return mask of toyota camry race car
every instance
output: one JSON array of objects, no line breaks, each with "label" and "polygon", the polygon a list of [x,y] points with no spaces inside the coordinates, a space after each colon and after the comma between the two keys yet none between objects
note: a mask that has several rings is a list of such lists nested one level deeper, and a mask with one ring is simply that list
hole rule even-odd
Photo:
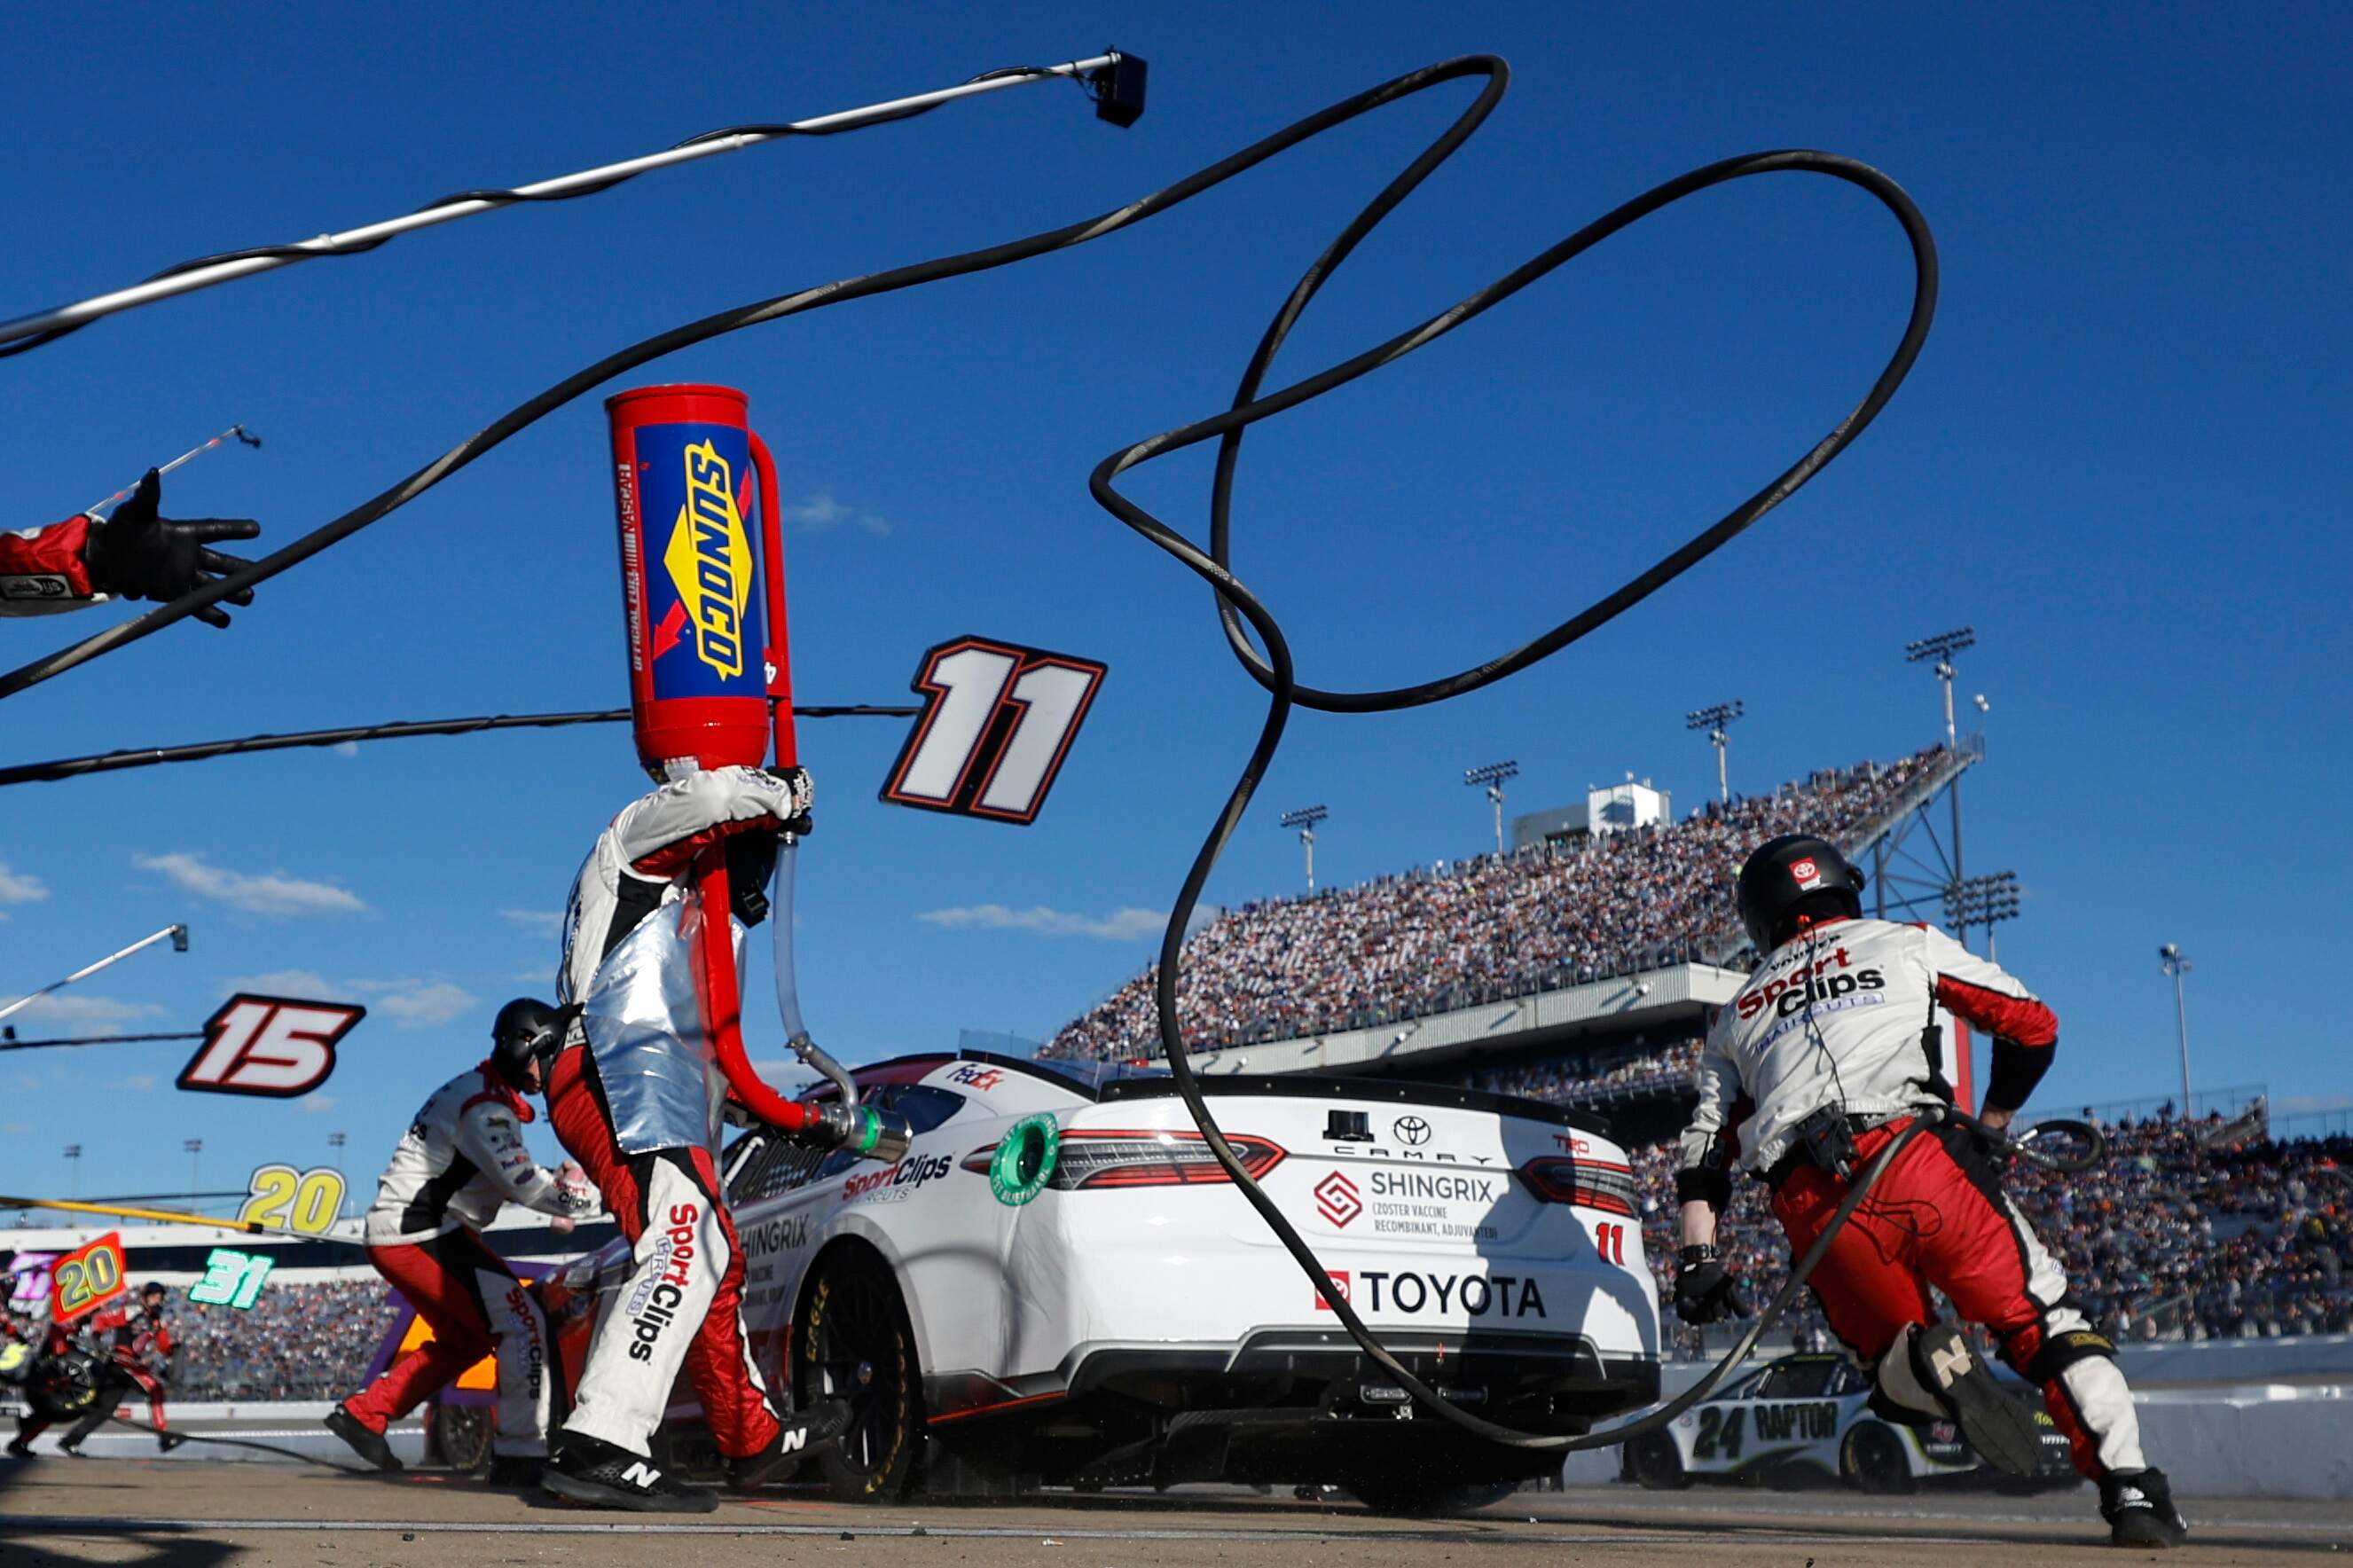
[{"label": "toyota camry race car", "polygon": [[[1989,1475],[1952,1424],[1939,1421],[1922,1429],[1884,1420],[1868,1409],[1870,1384],[1865,1375],[1842,1355],[1815,1353],[1780,1357],[1737,1383],[1725,1394],[1694,1406],[1668,1427],[1626,1445],[1625,1468],[1641,1486],[1656,1489],[1683,1488],[1699,1478],[1799,1486],[1833,1477],[1869,1493],[1908,1493],[1924,1479]],[[2003,1477],[2003,1485],[2068,1486],[2076,1482],[2066,1439],[2022,1384],[2012,1394],[2032,1405],[2043,1448],[2038,1476],[2022,1484]]]},{"label": "toyota camry race car", "polygon": [[[902,1058],[855,1074],[866,1100],[906,1118],[916,1136],[902,1160],[883,1167],[750,1133],[728,1148],[723,1168],[746,1259],[745,1319],[765,1376],[797,1400],[846,1398],[855,1425],[818,1462],[837,1496],[881,1503],[910,1493],[1224,1481],[1339,1485],[1377,1507],[1414,1511],[1491,1500],[1557,1458],[1482,1443],[1420,1411],[1356,1347],[1212,1157],[1165,1073],[970,1054]],[[1424,1086],[1289,1076],[1208,1079],[1205,1086],[1232,1148],[1311,1243],[1353,1305],[1409,1367],[1472,1409],[1522,1429],[1567,1434],[1657,1398],[1659,1321],[1625,1155],[1589,1115],[1502,1096]],[[594,1296],[619,1279],[617,1243],[571,1266],[552,1289],[565,1366],[578,1367]],[[681,1382],[663,1435],[675,1462],[703,1446],[690,1388]]]}]

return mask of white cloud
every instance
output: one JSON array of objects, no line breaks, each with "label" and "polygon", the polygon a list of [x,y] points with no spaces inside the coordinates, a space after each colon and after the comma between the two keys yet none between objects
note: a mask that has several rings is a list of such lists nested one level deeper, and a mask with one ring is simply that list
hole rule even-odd
[{"label": "white cloud", "polygon": [[888,519],[842,505],[829,494],[813,495],[806,503],[786,505],[782,510],[783,517],[811,531],[821,531],[848,522],[877,536],[885,536],[893,531]]},{"label": "white cloud", "polygon": [[[447,982],[422,983],[406,980],[392,983],[375,998],[371,1007],[392,1017],[396,1027],[406,1029],[438,1027],[450,1023],[475,1007],[479,999],[461,987]],[[364,983],[356,988],[366,994],[367,985]]]},{"label": "white cloud", "polygon": [[355,913],[365,912],[369,907],[354,894],[328,883],[294,878],[277,871],[255,875],[212,866],[200,855],[177,853],[157,856],[133,856],[134,866],[160,873],[183,891],[248,913],[274,916]]},{"label": "white cloud", "polygon": [[498,912],[501,919],[533,936],[551,938],[559,933],[564,917],[563,912],[512,909],[501,909]]},{"label": "white cloud", "polygon": [[0,861],[0,904],[20,904],[42,900],[48,897],[48,889],[37,876],[13,871],[5,861]]},{"label": "white cloud", "polygon": [[318,1115],[332,1111],[338,1104],[336,1098],[326,1094],[314,1093],[304,1098],[301,1112],[306,1115]]},{"label": "white cloud", "polygon": [[142,1093],[152,1092],[157,1081],[156,1074],[149,1073],[140,1073],[119,1078],[111,1081],[110,1088],[120,1090]]},{"label": "white cloud", "polygon": [[1157,933],[1166,926],[1167,912],[1132,907],[1120,908],[1103,917],[1060,911],[1041,905],[1018,910],[997,903],[918,912],[918,920],[949,930],[1019,930],[1050,936],[1079,935],[1106,941],[1134,941]]},{"label": "white cloud", "polygon": [[20,1136],[28,1135],[36,1130],[32,1123],[19,1121],[14,1121],[0,1125],[0,1133],[11,1136]]},{"label": "white cloud", "polygon": [[350,992],[312,971],[298,969],[288,969],[251,975],[228,977],[222,982],[226,990],[304,1000],[341,1001],[349,999]]},{"label": "white cloud", "polygon": [[33,1019],[76,1026],[118,1025],[135,1020],[165,1016],[166,1008],[152,1004],[130,1002],[103,996],[62,993],[35,999],[11,1016],[16,1019]]},{"label": "white cloud", "polygon": [[2353,1094],[2332,1093],[2324,1095],[2284,1096],[2274,1101],[2270,1107],[2271,1114],[2276,1117],[2280,1116],[2332,1112],[2353,1110]]},{"label": "white cloud", "polygon": [[346,740],[331,748],[334,754],[340,757],[348,759],[357,757],[359,751],[358,742]]},{"label": "white cloud", "polygon": [[395,1027],[406,1030],[438,1027],[449,1024],[477,1005],[479,999],[471,993],[449,982],[415,978],[332,980],[310,970],[290,969],[252,975],[228,977],[223,984],[227,989],[302,1000],[342,1001],[359,999],[375,1014],[389,1018]]}]

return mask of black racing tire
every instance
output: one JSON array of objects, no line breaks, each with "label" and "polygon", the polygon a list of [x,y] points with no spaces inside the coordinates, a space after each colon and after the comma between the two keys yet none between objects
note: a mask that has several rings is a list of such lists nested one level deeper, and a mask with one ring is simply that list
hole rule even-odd
[{"label": "black racing tire", "polygon": [[1362,1504],[1377,1513],[1410,1517],[1450,1517],[1474,1512],[1501,1501],[1517,1490],[1520,1483],[1514,1480],[1481,1482],[1441,1482],[1409,1474],[1388,1472],[1347,1480],[1344,1488]]},{"label": "black racing tire", "polygon": [[1898,1495],[1913,1492],[1918,1484],[1904,1450],[1904,1439],[1894,1428],[1876,1420],[1865,1419],[1851,1428],[1840,1448],[1840,1474],[1849,1486],[1872,1495]]},{"label": "black racing tire", "polygon": [[1653,1431],[1627,1444],[1627,1458],[1637,1484],[1647,1489],[1677,1490],[1691,1487],[1694,1479],[1683,1465],[1673,1439],[1664,1431]]},{"label": "black racing tire", "polygon": [[818,1461],[834,1498],[849,1503],[888,1504],[909,1495],[918,1481],[925,1432],[920,1360],[898,1285],[882,1259],[864,1247],[848,1246],[832,1250],[818,1262],[797,1315],[793,1341],[793,1384],[797,1405],[804,1408],[821,1399],[839,1399],[849,1405],[850,1425],[839,1441],[818,1451]]},{"label": "black racing tire", "polygon": [[492,1408],[485,1405],[438,1402],[433,1405],[430,1430],[433,1448],[442,1463],[457,1472],[470,1473],[487,1471],[491,1465],[495,1418]]},{"label": "black racing tire", "polygon": [[24,1398],[34,1412],[53,1421],[78,1418],[87,1413],[100,1398],[101,1375],[98,1360],[84,1351],[70,1348],[53,1355],[44,1356],[35,1363],[25,1385]]}]

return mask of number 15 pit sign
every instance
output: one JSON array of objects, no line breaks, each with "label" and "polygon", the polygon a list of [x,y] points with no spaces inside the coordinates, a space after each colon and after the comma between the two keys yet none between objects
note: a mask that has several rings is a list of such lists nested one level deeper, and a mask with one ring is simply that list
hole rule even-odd
[{"label": "number 15 pit sign", "polygon": [[336,1045],[363,1019],[366,1009],[357,1005],[304,1001],[240,993],[229,998],[206,1023],[206,1041],[178,1075],[175,1086],[183,1090],[290,1099],[306,1094],[325,1081],[334,1068]]}]

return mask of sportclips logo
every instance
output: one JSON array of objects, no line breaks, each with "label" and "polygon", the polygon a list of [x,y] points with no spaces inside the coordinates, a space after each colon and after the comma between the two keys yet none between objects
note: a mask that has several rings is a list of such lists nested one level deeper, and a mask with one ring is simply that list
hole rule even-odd
[{"label": "sportclips logo", "polygon": [[1842,946],[1808,964],[1801,961],[1794,973],[1774,978],[1740,994],[1736,1004],[1737,1016],[1747,1021],[1770,1010],[1778,1017],[1788,1019],[1803,1012],[1810,1004],[1830,1004],[1862,992],[1883,991],[1887,984],[1882,972],[1874,968],[1852,969],[1850,952]]},{"label": "sportclips logo", "polygon": [[518,1284],[510,1289],[504,1301],[512,1321],[519,1325],[524,1342],[526,1392],[534,1402],[539,1396],[543,1377],[545,1354],[539,1326],[539,1315],[533,1309],[522,1286]]},{"label": "sportclips logo", "polygon": [[686,494],[662,559],[694,631],[696,657],[723,679],[733,679],[744,671],[743,620],[750,597],[753,574],[749,544],[737,502],[730,465],[709,439],[684,448]]},{"label": "sportclips logo", "polygon": [[903,1159],[891,1167],[850,1177],[842,1189],[842,1200],[848,1203],[874,1194],[873,1201],[880,1203],[901,1202],[921,1185],[946,1176],[955,1169],[953,1160],[947,1155],[928,1155]]},{"label": "sportclips logo", "polygon": [[690,1203],[671,1206],[667,1230],[658,1239],[652,1268],[638,1284],[626,1306],[635,1338],[628,1350],[629,1359],[649,1363],[653,1349],[682,1303],[695,1254],[694,1236],[699,1209]]}]

